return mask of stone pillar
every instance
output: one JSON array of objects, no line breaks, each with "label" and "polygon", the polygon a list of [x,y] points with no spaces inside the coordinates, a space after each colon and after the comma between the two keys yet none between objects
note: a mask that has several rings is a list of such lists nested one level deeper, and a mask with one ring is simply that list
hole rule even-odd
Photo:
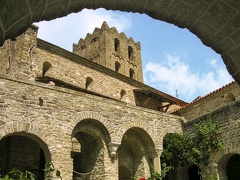
[{"label": "stone pillar", "polygon": [[67,179],[72,179],[73,173],[73,160],[71,157],[71,146],[70,142],[68,147],[66,143],[64,143],[68,141],[64,138],[62,139],[53,138],[53,144],[49,145],[49,149],[51,154],[51,162],[54,166],[54,170],[53,176],[56,177],[56,172],[57,170],[60,171],[62,179],[64,180]]},{"label": "stone pillar", "polygon": [[159,173],[161,173],[161,166],[160,157],[163,150],[161,149],[155,149],[156,155],[153,160],[153,162],[154,170]]},{"label": "stone pillar", "polygon": [[57,178],[56,175],[56,174],[57,169],[61,174],[62,179],[72,179],[73,173],[73,162],[72,158],[68,155],[64,153],[65,156],[53,156],[52,161],[51,163],[55,166],[54,167],[53,177]]},{"label": "stone pillar", "polygon": [[[218,165],[216,163],[212,162],[210,162],[207,166],[203,166],[203,165],[200,167],[202,171],[203,175],[207,180],[210,179],[208,180],[215,178],[219,179],[218,170]],[[221,179],[227,179],[226,177],[222,176],[221,175]]]},{"label": "stone pillar", "polygon": [[121,143],[115,142],[110,142],[108,145],[109,157],[105,157],[105,165],[106,163],[105,169],[106,175],[106,179],[110,180],[114,180],[118,179],[119,174],[118,173],[118,163],[117,150]]}]

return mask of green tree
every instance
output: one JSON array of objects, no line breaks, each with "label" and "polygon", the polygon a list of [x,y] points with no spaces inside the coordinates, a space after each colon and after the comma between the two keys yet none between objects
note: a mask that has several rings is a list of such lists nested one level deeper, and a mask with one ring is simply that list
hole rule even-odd
[{"label": "green tree", "polygon": [[173,167],[187,166],[198,165],[196,166],[203,165],[209,165],[209,160],[210,154],[218,151],[222,151],[224,149],[219,137],[221,133],[220,129],[217,122],[213,122],[210,114],[204,119],[199,119],[194,125],[194,129],[193,133],[186,132],[183,134],[174,133],[166,135],[163,142],[163,152],[161,158],[163,162],[168,166],[165,167],[170,167],[175,168]]}]

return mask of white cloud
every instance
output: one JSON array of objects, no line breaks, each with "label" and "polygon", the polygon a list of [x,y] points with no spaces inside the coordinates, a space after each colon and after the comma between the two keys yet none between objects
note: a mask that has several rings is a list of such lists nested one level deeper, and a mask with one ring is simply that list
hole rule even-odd
[{"label": "white cloud", "polygon": [[85,9],[80,12],[76,14],[71,14],[66,17],[60,18],[50,21],[45,21],[38,23],[34,23],[39,26],[38,37],[59,46],[66,49],[70,51],[72,50],[72,44],[78,42],[80,38],[85,38],[87,33],[92,33],[95,27],[101,27],[102,23],[106,21],[110,27],[116,27],[119,32],[125,31],[131,27],[131,19],[128,13],[121,14],[117,12],[109,11],[103,9],[91,10]]},{"label": "white cloud", "polygon": [[170,94],[176,97],[176,89],[178,92],[179,98],[189,102],[193,100],[198,96],[202,96],[221,87],[222,86],[232,81],[231,77],[228,73],[226,69],[218,64],[218,60],[214,59],[209,60],[208,63],[209,68],[207,72],[192,72],[190,67],[181,60],[181,56],[177,55],[165,54],[165,59],[160,63],[156,63],[150,62],[145,66],[144,71],[144,77],[145,83],[155,87],[160,90]]}]

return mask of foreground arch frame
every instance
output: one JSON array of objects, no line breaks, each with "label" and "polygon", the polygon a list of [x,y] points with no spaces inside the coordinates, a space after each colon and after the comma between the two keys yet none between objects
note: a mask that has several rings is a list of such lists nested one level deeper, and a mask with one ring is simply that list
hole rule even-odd
[{"label": "foreground arch frame", "polygon": [[205,45],[210,47],[222,56],[224,62],[229,72],[236,81],[240,84],[240,38],[239,34],[240,30],[240,8],[238,0],[229,0],[223,1],[219,0],[213,1],[206,1],[202,0],[198,1],[170,0],[172,1],[156,0],[132,0],[134,1],[122,0],[115,1],[109,0],[98,0],[100,1],[91,0],[87,1],[83,0],[77,0],[73,1],[69,0],[47,1],[43,0],[35,1],[30,0],[26,1],[2,0],[0,4],[0,47],[6,39],[13,39],[25,31],[33,22],[37,22],[43,20],[51,20],[60,17],[62,17],[74,12],[78,12],[85,8],[97,9],[102,7],[108,10],[118,10],[132,12],[144,13],[155,19],[161,20],[170,23],[172,23],[179,27],[188,29],[193,33],[198,36]]}]

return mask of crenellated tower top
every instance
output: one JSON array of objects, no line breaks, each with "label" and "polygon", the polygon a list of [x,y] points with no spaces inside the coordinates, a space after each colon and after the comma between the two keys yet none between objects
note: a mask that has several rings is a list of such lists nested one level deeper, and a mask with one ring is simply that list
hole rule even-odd
[{"label": "crenellated tower top", "polygon": [[95,28],[92,34],[88,33],[84,39],[81,38],[77,44],[73,44],[73,53],[77,54],[83,57],[92,61],[115,71],[138,81],[143,82],[142,66],[141,53],[141,47],[140,42],[134,42],[133,38],[129,38],[123,33],[119,33],[115,27],[110,28],[106,22],[103,22],[101,28]]}]

